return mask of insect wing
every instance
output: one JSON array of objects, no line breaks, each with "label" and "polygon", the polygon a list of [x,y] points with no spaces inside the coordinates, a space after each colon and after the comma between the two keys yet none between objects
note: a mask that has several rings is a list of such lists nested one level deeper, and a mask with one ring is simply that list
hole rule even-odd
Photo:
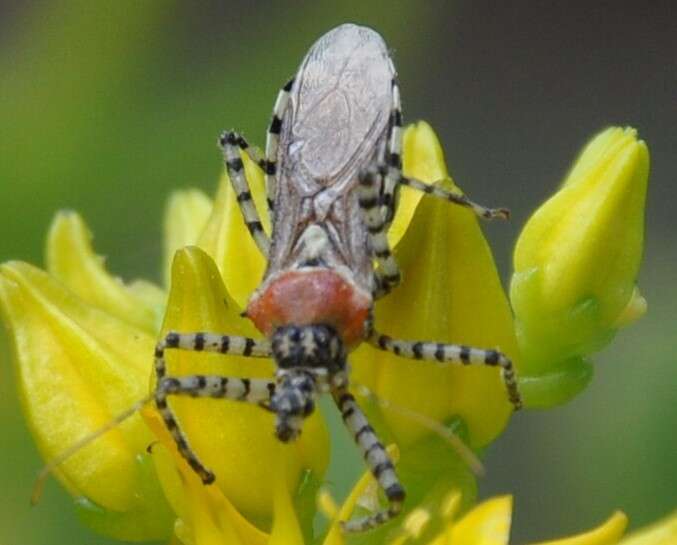
[{"label": "insect wing", "polygon": [[371,267],[366,230],[362,222],[355,190],[359,172],[383,156],[392,101],[392,81],[396,74],[383,39],[374,30],[354,25],[342,25],[321,37],[312,47],[301,65],[292,87],[289,104],[283,122],[278,153],[278,176],[275,204],[277,209],[268,273],[302,266],[307,254],[303,252],[304,234],[310,225],[319,225],[326,236],[326,242],[318,241],[316,252],[320,262],[332,267],[347,267],[361,287],[368,289],[371,279]]}]

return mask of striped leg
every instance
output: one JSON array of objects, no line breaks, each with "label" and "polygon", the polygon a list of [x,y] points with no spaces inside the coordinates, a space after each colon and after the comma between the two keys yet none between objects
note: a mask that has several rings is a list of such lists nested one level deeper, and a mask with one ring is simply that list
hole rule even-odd
[{"label": "striped leg", "polygon": [[[256,146],[251,146],[247,140],[242,135],[238,135],[235,143],[236,143],[241,150],[247,154],[252,161],[258,165],[265,172],[266,164],[262,150]],[[219,145],[223,148],[225,139],[228,133],[227,132],[222,134],[219,140]]]},{"label": "striped leg", "polygon": [[431,342],[396,340],[372,330],[372,334],[369,340],[370,344],[382,350],[407,358],[453,364],[499,366],[501,370],[501,375],[506,387],[509,399],[516,411],[522,407],[522,401],[517,386],[516,378],[511,360],[505,355],[497,350],[476,348],[460,345]]},{"label": "striped leg", "polygon": [[387,142],[385,153],[385,164],[381,170],[384,180],[382,195],[380,197],[382,208],[382,213],[387,225],[389,226],[394,216],[395,208],[395,194],[400,180],[402,176],[402,119],[401,104],[399,86],[395,78],[392,81],[392,100]]},{"label": "striped leg", "polygon": [[399,268],[391,252],[387,238],[387,223],[385,206],[382,207],[379,192],[382,178],[380,173],[374,168],[360,173],[358,199],[364,222],[367,227],[372,254],[377,262],[377,268],[375,272],[375,278],[376,286],[373,298],[377,299],[388,293],[399,284],[401,277]]},{"label": "striped leg", "polygon": [[256,357],[269,357],[271,353],[270,344],[267,340],[256,340],[245,337],[229,336],[210,333],[185,333],[169,332],[155,347],[155,370],[157,381],[155,396],[156,406],[175,442],[180,453],[199,476],[206,485],[212,483],[215,478],[214,474],[204,467],[192,450],[175,417],[167,402],[167,395],[185,395],[217,397],[252,402],[265,402],[274,392],[274,382],[261,379],[242,379],[213,376],[167,377],[166,373],[165,350],[169,348]]},{"label": "striped leg", "polygon": [[289,101],[290,92],[294,81],[292,77],[279,92],[274,107],[270,125],[267,132],[265,156],[264,171],[266,175],[266,184],[267,200],[270,216],[272,221],[274,213],[274,207],[277,157],[280,131],[281,131],[283,117]]},{"label": "striped leg", "polygon": [[400,483],[391,460],[384,447],[369,424],[364,414],[357,404],[352,394],[348,392],[347,387],[333,389],[332,395],[342,415],[345,425],[353,436],[362,453],[369,468],[386,496],[389,504],[387,509],[379,511],[372,515],[352,520],[342,522],[342,527],[345,532],[360,532],[374,528],[386,522],[397,515],[401,510],[405,495],[405,491]]},{"label": "striped leg", "polygon": [[164,377],[158,384],[155,394],[155,400],[156,406],[167,428],[172,435],[180,454],[200,477],[204,484],[210,484],[214,482],[216,476],[202,464],[193,451],[188,442],[167,402],[167,397],[171,395],[185,395],[193,397],[206,397],[226,399],[255,403],[268,403],[275,391],[275,382],[267,379],[247,379],[210,375],[195,375],[180,377]]},{"label": "striped leg", "polygon": [[402,171],[402,118],[399,86],[394,78],[392,84],[392,105],[388,139],[384,165],[380,166],[384,176],[384,186],[381,198],[383,207],[388,207],[384,211],[387,224],[391,222],[394,215],[395,193],[398,184],[402,184],[457,204],[471,208],[478,216],[489,219],[498,218],[505,219],[509,218],[509,211],[503,208],[495,209],[490,209],[475,203],[463,195],[452,193],[441,188],[430,185],[414,179],[403,176]]},{"label": "striped leg", "polygon": [[428,184],[418,180],[401,176],[399,183],[432,196],[443,199],[456,204],[470,208],[478,216],[487,219],[508,219],[510,215],[509,209],[503,208],[487,208],[472,201],[464,195],[449,191],[435,185]]},{"label": "striped leg", "polygon": [[227,171],[246,225],[250,233],[262,254],[267,257],[269,251],[270,241],[263,229],[259,214],[253,201],[249,185],[244,172],[244,166],[240,154],[243,144],[245,149],[249,148],[246,142],[237,132],[228,131],[221,136],[220,141],[223,151]]},{"label": "striped leg", "polygon": [[387,230],[394,216],[395,206],[395,193],[402,175],[401,171],[402,165],[401,155],[402,151],[402,119],[399,87],[397,81],[392,79],[392,102],[385,153],[385,164],[371,169],[360,174],[359,202],[363,213],[363,217],[369,231],[372,250],[378,265],[375,275],[376,285],[374,297],[379,298],[387,294],[400,283],[401,275],[399,268],[391,253],[387,238]]}]

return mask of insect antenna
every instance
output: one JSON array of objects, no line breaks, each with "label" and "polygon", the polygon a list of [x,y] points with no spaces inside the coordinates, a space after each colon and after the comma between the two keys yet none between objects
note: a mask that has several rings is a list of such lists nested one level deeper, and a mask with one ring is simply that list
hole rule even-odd
[{"label": "insect antenna", "polygon": [[477,477],[484,476],[486,473],[485,467],[477,456],[467,444],[455,433],[450,429],[434,419],[380,397],[364,385],[351,380],[351,385],[357,395],[373,401],[383,408],[389,410],[418,424],[436,434],[451,446],[461,459]]},{"label": "insect antenna", "polygon": [[155,394],[151,393],[135,403],[127,409],[96,430],[77,441],[43,466],[36,479],[33,488],[30,500],[31,505],[36,505],[41,499],[46,481],[50,474],[74,454],[120,424],[143,408],[149,402],[153,399]]}]

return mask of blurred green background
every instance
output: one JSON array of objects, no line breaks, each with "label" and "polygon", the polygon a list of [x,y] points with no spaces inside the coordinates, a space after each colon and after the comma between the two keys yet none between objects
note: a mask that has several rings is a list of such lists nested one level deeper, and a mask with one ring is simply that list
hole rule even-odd
[{"label": "blurred green background", "polygon": [[[400,3],[384,1],[346,3],[328,2],[94,2],[70,0],[36,3],[0,0],[0,261],[19,259],[41,264],[45,230],[57,208],[78,208],[95,233],[97,251],[108,256],[109,268],[126,279],[143,276],[160,281],[161,217],[165,198],[173,188],[195,186],[212,193],[222,166],[215,140],[221,129],[235,127],[261,146],[274,97],[314,39],[340,22],[353,21],[376,27],[393,49],[400,75],[406,120],[427,119],[439,131],[454,179],[478,202],[511,207],[513,221],[485,227],[504,278],[509,279],[511,246],[528,215],[557,185],[582,143],[606,124],[633,125],[649,145],[652,157],[645,258],[639,284],[650,305],[647,317],[624,332],[596,360],[598,370],[591,386],[569,405],[546,413],[520,413],[486,455],[488,474],[480,484],[482,497],[511,491],[515,496],[513,544],[578,531],[598,523],[615,508],[625,509],[635,527],[652,521],[677,506],[677,369],[675,355],[677,312],[675,215],[677,163],[677,16],[672,2],[505,2],[476,1]],[[109,544],[77,523],[69,499],[53,481],[37,509],[27,507],[33,479],[41,463],[23,423],[13,389],[5,339],[0,336],[0,545]],[[331,479],[346,483],[363,470],[359,457],[347,443],[341,464],[332,465]]]}]

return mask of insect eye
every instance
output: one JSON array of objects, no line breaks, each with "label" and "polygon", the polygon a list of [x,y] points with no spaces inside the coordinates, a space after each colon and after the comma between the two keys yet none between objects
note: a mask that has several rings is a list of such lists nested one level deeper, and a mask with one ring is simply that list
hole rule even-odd
[{"label": "insect eye", "polygon": [[289,335],[290,340],[296,343],[300,342],[302,338],[302,333],[301,329],[296,327],[292,327],[290,330]]},{"label": "insect eye", "polygon": [[326,347],[329,341],[329,336],[327,331],[322,328],[318,328],[315,332],[314,339],[317,344],[321,347]]}]

